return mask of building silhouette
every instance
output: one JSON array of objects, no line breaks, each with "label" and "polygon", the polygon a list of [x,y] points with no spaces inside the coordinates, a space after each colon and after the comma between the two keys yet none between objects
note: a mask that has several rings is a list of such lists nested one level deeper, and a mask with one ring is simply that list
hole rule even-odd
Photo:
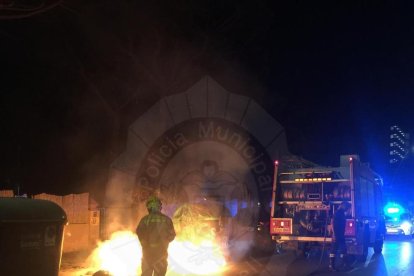
[{"label": "building silhouette", "polygon": [[390,127],[390,133],[389,162],[392,167],[397,166],[407,158],[410,152],[410,137],[409,133],[405,132],[397,125],[394,125]]},{"label": "building silhouette", "polygon": [[401,203],[407,208],[411,208],[413,206],[412,195],[414,192],[414,186],[411,181],[412,177],[413,156],[411,152],[410,134],[406,132],[399,126],[395,124],[390,127],[389,140],[389,153],[388,180],[386,185],[384,185],[384,195],[386,200]]}]

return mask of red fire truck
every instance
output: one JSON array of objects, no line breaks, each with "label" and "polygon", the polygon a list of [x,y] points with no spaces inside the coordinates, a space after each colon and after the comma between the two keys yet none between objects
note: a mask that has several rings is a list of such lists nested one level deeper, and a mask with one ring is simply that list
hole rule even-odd
[{"label": "red fire truck", "polygon": [[339,167],[320,167],[312,163],[302,166],[297,161],[293,167],[291,162],[275,161],[275,167],[270,224],[270,233],[273,239],[279,246],[286,245],[302,253],[314,246],[328,246],[332,241],[332,218],[342,201],[351,202],[351,216],[347,219],[345,233],[348,254],[356,255],[360,260],[365,260],[369,246],[374,248],[375,253],[382,253],[385,230],[382,195],[382,178],[366,164],[362,163],[357,155],[341,155]]}]

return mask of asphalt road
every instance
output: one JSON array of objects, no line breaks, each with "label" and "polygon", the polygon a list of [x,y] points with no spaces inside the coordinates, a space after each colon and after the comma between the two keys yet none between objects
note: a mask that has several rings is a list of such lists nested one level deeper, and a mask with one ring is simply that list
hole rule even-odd
[{"label": "asphalt road", "polygon": [[262,276],[277,275],[296,276],[307,275],[358,275],[369,276],[373,275],[378,276],[410,276],[414,275],[414,240],[410,239],[408,240],[391,237],[386,240],[382,254],[374,254],[372,248],[369,249],[369,253],[365,262],[354,262],[351,270],[339,272],[330,272],[328,269],[328,252],[325,251],[321,259],[321,250],[312,250],[309,256],[305,257],[296,257],[294,253],[289,251],[267,257],[254,258],[252,257],[247,258],[244,262],[231,266],[226,275],[258,275]]},{"label": "asphalt road", "polygon": [[[321,250],[312,250],[309,256],[305,257],[297,257],[293,251],[285,251],[280,254],[271,254],[253,257],[248,257],[243,261],[237,263],[229,264],[229,268],[224,276],[298,276],[325,275],[354,275],[369,276],[373,275],[378,276],[410,276],[414,275],[414,240],[410,239],[388,238],[385,243],[382,254],[375,254],[370,247],[366,262],[355,262],[351,270],[340,272],[330,272],[328,269],[328,247],[322,255]],[[91,272],[85,273],[79,273],[79,271],[89,271],[81,265],[87,255],[77,254],[72,256],[66,254],[63,258],[62,269],[59,276],[67,276],[90,275]]]}]

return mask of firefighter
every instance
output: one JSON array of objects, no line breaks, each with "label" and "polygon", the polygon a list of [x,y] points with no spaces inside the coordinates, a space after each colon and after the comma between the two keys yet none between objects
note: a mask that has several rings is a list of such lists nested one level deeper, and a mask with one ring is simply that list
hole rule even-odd
[{"label": "firefighter", "polygon": [[333,240],[332,247],[331,251],[329,255],[330,258],[329,263],[329,269],[332,271],[336,271],[337,269],[335,265],[335,258],[337,253],[339,252],[341,261],[341,264],[348,268],[349,268],[348,264],[344,261],[345,259],[346,251],[345,234],[346,218],[350,212],[351,206],[350,202],[344,201],[340,205],[336,211],[334,216],[332,226],[333,224]]},{"label": "firefighter", "polygon": [[155,276],[162,276],[166,274],[168,264],[167,261],[169,244],[175,237],[175,230],[171,219],[167,216],[161,213],[162,203],[160,199],[154,196],[151,196],[146,203],[148,214],[141,219],[137,227],[136,232],[142,247],[143,256],[142,257],[142,276],[153,276],[153,272]]}]

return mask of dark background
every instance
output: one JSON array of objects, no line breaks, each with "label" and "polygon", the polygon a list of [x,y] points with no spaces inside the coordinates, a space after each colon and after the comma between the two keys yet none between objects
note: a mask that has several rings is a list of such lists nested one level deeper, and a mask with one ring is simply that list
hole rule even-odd
[{"label": "dark background", "polygon": [[412,7],[397,2],[387,5],[362,1],[349,1],[345,4],[310,1],[299,2],[293,1],[148,1],[104,0],[78,1],[68,0],[47,11],[23,18],[3,17],[7,10],[0,4],[0,59],[2,71],[0,100],[1,144],[0,188],[13,188],[29,194],[44,192],[60,194],[93,190],[99,199],[102,195],[110,164],[124,148],[128,126],[158,100],[168,95],[182,92],[205,74],[209,74],[231,92],[249,96],[259,103],[285,127],[291,152],[322,165],[338,166],[340,154],[357,153],[386,179],[386,185],[395,186],[394,193],[404,194],[406,188],[413,186],[413,161],[411,156],[392,172],[388,165],[389,126],[396,124],[412,134],[414,109],[412,93],[414,86],[414,20]]}]

